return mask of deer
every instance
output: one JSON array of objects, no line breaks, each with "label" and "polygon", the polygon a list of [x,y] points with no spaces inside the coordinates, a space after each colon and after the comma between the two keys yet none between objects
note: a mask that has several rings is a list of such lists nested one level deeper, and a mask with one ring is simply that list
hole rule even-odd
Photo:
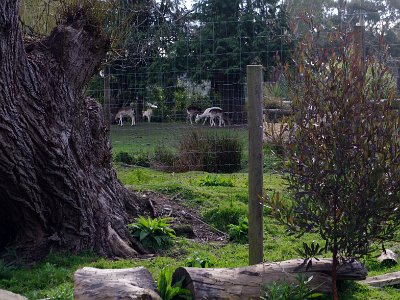
[{"label": "deer", "polygon": [[190,121],[190,124],[193,125],[193,118],[195,118],[197,114],[201,113],[201,109],[199,107],[192,105],[191,105],[187,108],[186,112],[187,112],[186,124],[187,123]]},{"label": "deer", "polygon": [[126,116],[131,118],[131,126],[135,125],[136,124],[135,121],[134,110],[130,107],[122,107],[117,113],[115,117],[115,120],[118,121],[118,125],[123,126],[123,117],[125,117]]},{"label": "deer", "polygon": [[197,123],[202,119],[204,119],[203,126],[208,118],[210,118],[210,126],[216,126],[215,119],[216,118],[220,119],[219,120],[219,126],[220,128],[223,124],[225,127],[225,122],[223,116],[223,112],[222,108],[218,107],[209,107],[211,108],[207,108],[203,113],[199,115],[199,114],[196,115],[195,122]]},{"label": "deer", "polygon": [[152,113],[153,115],[153,109],[159,108],[157,106],[148,102],[145,104],[147,105],[147,109],[142,112],[143,119],[144,117],[145,119],[145,116],[150,124]]}]

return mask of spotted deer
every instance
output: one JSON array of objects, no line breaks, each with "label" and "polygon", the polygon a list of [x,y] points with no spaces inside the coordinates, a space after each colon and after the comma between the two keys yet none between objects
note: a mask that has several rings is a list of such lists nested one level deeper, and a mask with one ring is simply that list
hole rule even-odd
[{"label": "spotted deer", "polygon": [[157,106],[148,102],[145,104],[147,105],[147,109],[142,112],[143,120],[146,117],[149,123],[150,123],[153,112],[153,109],[159,108]]},{"label": "spotted deer", "polygon": [[117,113],[115,117],[115,120],[118,121],[118,125],[123,126],[123,117],[130,117],[131,119],[131,126],[135,125],[135,119],[134,110],[130,107],[122,107]]},{"label": "spotted deer", "polygon": [[202,119],[204,119],[203,126],[208,118],[210,118],[210,126],[216,126],[215,119],[216,118],[220,119],[219,120],[219,127],[224,126],[225,126],[225,124],[223,112],[222,108],[218,107],[209,107],[211,108],[207,108],[203,113],[199,115],[199,114],[196,115],[195,122],[197,123]]}]

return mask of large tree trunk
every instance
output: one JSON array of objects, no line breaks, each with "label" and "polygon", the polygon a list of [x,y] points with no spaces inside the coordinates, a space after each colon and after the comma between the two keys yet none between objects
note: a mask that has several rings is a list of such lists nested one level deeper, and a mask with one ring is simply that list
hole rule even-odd
[{"label": "large tree trunk", "polygon": [[133,242],[125,228],[130,215],[138,214],[143,206],[133,194],[127,191],[117,179],[111,164],[111,147],[99,104],[95,100],[82,98],[83,87],[98,68],[109,46],[109,40],[102,34],[100,29],[92,26],[83,11],[56,28],[48,38],[28,45],[24,43],[18,24],[18,0],[2,0],[0,4],[0,230],[0,250],[10,244],[33,255],[45,254],[52,247],[77,251],[92,249],[102,255],[127,257],[136,255],[137,251],[132,248]]}]

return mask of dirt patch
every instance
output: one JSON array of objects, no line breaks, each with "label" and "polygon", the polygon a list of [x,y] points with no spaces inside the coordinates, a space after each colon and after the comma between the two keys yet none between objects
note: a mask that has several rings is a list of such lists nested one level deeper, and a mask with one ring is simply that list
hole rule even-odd
[{"label": "dirt patch", "polygon": [[194,209],[189,208],[184,205],[184,199],[166,196],[156,192],[148,191],[147,192],[137,193],[138,196],[148,200],[151,205],[152,217],[172,217],[171,226],[176,232],[178,236],[185,236],[188,238],[193,239],[199,242],[219,242],[223,243],[227,241],[227,234],[212,227],[203,221],[200,216],[199,212]]}]

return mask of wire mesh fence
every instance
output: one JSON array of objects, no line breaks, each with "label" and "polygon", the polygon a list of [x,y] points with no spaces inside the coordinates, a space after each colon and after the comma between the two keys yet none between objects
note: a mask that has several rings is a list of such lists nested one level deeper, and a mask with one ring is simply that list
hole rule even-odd
[{"label": "wire mesh fence", "polygon": [[[178,18],[158,11],[156,4],[152,8],[134,5],[131,1],[116,1],[112,10],[107,11],[108,19],[105,29],[117,36],[109,62],[92,80],[85,93],[103,104],[111,125],[111,134],[114,159],[129,163],[171,171],[200,170],[220,172],[247,170],[247,151],[246,64],[260,64],[264,65],[266,121],[276,123],[289,111],[291,101],[287,97],[287,83],[282,73],[281,64],[289,61],[295,45],[306,28],[300,16],[294,15],[288,20],[277,12],[268,14],[261,9],[250,18],[244,14],[239,16],[227,16],[223,18],[201,16],[198,11],[192,10]],[[36,31],[45,34],[55,25],[54,19],[48,17],[54,14],[59,1],[39,1],[28,0],[20,2],[24,23],[24,32]],[[279,149],[268,143],[264,146],[265,171],[280,172],[282,165],[281,154]],[[350,30],[362,14],[367,22],[381,16],[372,11],[350,11],[341,15],[340,28]],[[398,78],[399,44],[394,42],[388,44],[391,55],[386,64]],[[365,52],[369,53],[379,47],[379,34],[373,35],[370,29],[365,38]],[[265,141],[280,135],[281,126],[267,125]],[[206,116],[205,109],[213,107],[212,118]],[[318,15],[313,25],[318,26]],[[206,153],[200,162],[200,153]],[[227,168],[220,168],[220,164],[226,164]]]}]

